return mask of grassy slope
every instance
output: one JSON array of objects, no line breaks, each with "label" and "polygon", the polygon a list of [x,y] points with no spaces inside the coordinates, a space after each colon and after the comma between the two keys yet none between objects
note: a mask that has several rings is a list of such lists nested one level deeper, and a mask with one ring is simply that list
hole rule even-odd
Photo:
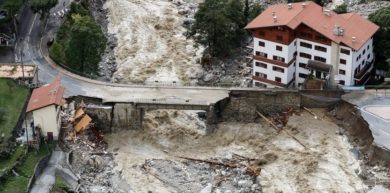
[{"label": "grassy slope", "polygon": [[[5,121],[0,123],[0,132],[5,134],[5,140],[12,136],[12,132],[17,122],[28,94],[28,89],[19,85],[13,81],[4,79],[0,79],[0,107],[6,111],[6,116]],[[11,85],[11,89],[10,86],[8,86]]]},{"label": "grassy slope", "polygon": [[16,168],[16,170],[20,176],[10,176],[4,184],[0,184],[0,193],[24,193],[26,190],[29,180],[30,176],[32,176],[34,172],[35,167],[39,160],[48,155],[51,150],[53,149],[54,145],[42,145],[39,151],[32,149],[28,152],[26,160],[20,166]]}]

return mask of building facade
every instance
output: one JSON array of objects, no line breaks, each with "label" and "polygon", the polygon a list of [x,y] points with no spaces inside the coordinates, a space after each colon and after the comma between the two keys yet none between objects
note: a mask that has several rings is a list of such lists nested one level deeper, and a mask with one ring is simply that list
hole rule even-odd
[{"label": "building facade", "polygon": [[33,121],[32,124],[34,128],[39,128],[40,132],[46,140],[57,140],[61,126],[61,118],[60,116],[62,100],[63,100],[64,88],[60,84],[60,80],[58,76],[52,83],[48,84],[36,89],[34,89],[30,98],[27,108],[27,113],[31,116]]},{"label": "building facade", "polygon": [[354,13],[340,14],[324,9],[320,6],[312,2],[303,2],[305,3],[283,4],[271,6],[256,18],[248,24],[246,28],[252,33],[253,39],[253,84],[258,87],[277,88],[283,88],[300,87],[308,77],[324,80],[331,86],[347,85],[348,86],[364,84],[368,79],[373,66],[374,58],[372,37],[378,29],[376,25]]}]

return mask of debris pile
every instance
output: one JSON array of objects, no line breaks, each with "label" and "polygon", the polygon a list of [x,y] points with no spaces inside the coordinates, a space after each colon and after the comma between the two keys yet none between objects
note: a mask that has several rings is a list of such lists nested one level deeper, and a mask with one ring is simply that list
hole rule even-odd
[{"label": "debris pile", "polygon": [[92,119],[86,112],[86,105],[82,102],[74,109],[75,102],[71,102],[63,113],[63,117],[65,146],[66,148],[71,150],[70,163],[75,174],[80,178],[81,190],[84,192],[127,192],[127,187],[123,190],[116,185],[121,182],[118,174],[114,172],[114,161],[112,153],[107,152],[107,148],[108,144],[105,142],[103,132],[95,126]]},{"label": "debris pile", "polygon": [[[337,134],[339,127],[327,118],[322,110],[312,109],[299,111],[288,109],[283,113],[279,113],[280,118],[274,119],[270,116],[265,117],[271,122],[276,125],[280,124],[282,128],[279,133],[266,121],[260,118],[257,122],[251,123],[224,122],[219,124],[213,133],[205,134],[199,133],[196,127],[179,126],[177,122],[167,122],[165,118],[156,119],[141,131],[124,131],[106,135],[106,139],[109,144],[109,150],[115,152],[114,159],[117,165],[114,170],[119,171],[134,192],[200,192],[204,193],[229,192],[345,192],[361,192],[368,189],[363,183],[358,174],[360,165],[351,152],[352,147],[347,141],[345,136]],[[284,115],[288,120],[286,126],[283,126]],[[188,119],[187,125],[196,125]],[[147,112],[146,117],[151,116]],[[188,131],[192,128],[193,132]]]},{"label": "debris pile", "polygon": [[260,173],[260,170],[256,168],[247,166],[238,162],[239,158],[235,158],[234,160],[226,160],[222,161],[214,160],[205,160],[190,158],[183,158],[185,161],[177,161],[158,159],[147,159],[141,167],[147,172],[165,184],[167,184],[172,187],[178,192],[186,193],[201,192],[207,193],[216,192],[231,192],[254,193],[252,192],[260,193],[262,192],[260,184],[257,177]]}]

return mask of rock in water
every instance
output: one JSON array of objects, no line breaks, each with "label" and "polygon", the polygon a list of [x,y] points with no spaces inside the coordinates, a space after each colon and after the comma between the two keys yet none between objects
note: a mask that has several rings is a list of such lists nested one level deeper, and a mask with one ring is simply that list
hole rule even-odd
[{"label": "rock in water", "polygon": [[212,191],[212,184],[210,183],[208,183],[206,187],[201,190],[200,193],[211,193]]}]

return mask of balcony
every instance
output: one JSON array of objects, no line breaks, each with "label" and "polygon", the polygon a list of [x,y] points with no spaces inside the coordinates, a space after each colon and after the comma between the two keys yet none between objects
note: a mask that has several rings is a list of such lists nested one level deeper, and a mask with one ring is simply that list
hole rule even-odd
[{"label": "balcony", "polygon": [[279,66],[287,68],[292,64],[295,62],[296,58],[295,56],[289,63],[286,63],[276,60],[269,59],[265,57],[261,56],[254,55],[253,58],[256,60],[265,62]]},{"label": "balcony", "polygon": [[372,70],[374,66],[373,67],[374,61],[374,59],[371,63],[367,64],[366,65],[359,73],[355,74],[354,78],[356,83],[358,84],[356,85],[363,85],[367,82],[371,75]]},{"label": "balcony", "polygon": [[288,84],[284,84],[280,82],[275,81],[260,77],[261,76],[252,76],[252,79],[255,80],[266,83],[274,85],[280,87],[287,88],[295,81],[295,77],[291,80],[290,81]]}]

